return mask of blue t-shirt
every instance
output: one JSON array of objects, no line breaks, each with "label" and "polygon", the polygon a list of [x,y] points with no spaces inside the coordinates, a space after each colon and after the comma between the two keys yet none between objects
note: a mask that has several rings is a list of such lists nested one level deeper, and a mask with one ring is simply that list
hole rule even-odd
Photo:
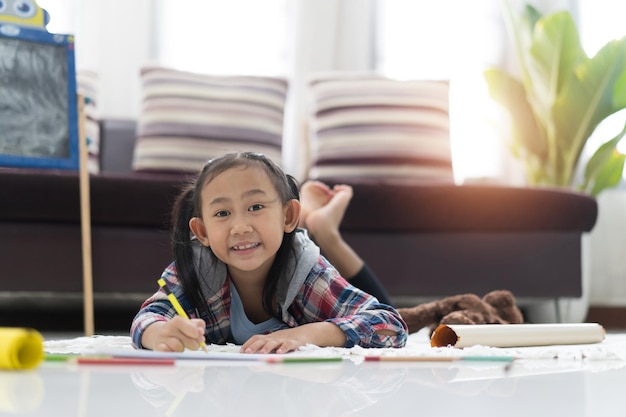
[{"label": "blue t-shirt", "polygon": [[232,281],[230,286],[231,292],[230,320],[232,337],[237,345],[241,345],[247,341],[252,336],[258,334],[265,334],[273,332],[277,330],[288,328],[286,324],[273,317],[263,322],[256,324],[250,321],[246,315],[241,299]]}]

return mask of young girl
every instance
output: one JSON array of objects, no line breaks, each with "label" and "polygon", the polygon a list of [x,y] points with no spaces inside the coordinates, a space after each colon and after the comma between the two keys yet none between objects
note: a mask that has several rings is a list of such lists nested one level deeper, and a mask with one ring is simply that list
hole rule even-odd
[{"label": "young girl", "polygon": [[349,284],[320,253],[319,249],[298,226],[300,209],[297,183],[264,155],[253,153],[238,153],[216,158],[207,163],[194,183],[182,192],[175,206],[173,238],[174,262],[167,267],[162,275],[168,290],[176,296],[191,319],[178,317],[164,290],[160,289],[144,303],[133,321],[131,335],[135,347],[163,351],[180,351],[184,349],[197,349],[204,342],[219,344],[230,342],[242,345],[241,351],[245,353],[286,353],[307,344],[322,346],[403,347],[406,342],[406,325],[395,309]]}]

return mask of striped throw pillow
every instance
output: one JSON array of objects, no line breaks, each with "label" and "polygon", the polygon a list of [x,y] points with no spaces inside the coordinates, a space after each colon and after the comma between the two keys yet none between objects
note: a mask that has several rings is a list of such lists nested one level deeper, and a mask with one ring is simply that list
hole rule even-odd
[{"label": "striped throw pillow", "polygon": [[138,171],[181,172],[196,172],[212,157],[229,152],[244,151],[261,152],[282,166],[282,142],[284,110],[288,84],[284,78],[257,76],[221,76],[200,74],[159,67],[146,67],[141,70],[142,92],[142,107],[138,122],[137,138],[133,158],[133,170]]},{"label": "striped throw pillow", "polygon": [[448,81],[428,80],[395,80],[376,75],[345,74],[313,77],[308,84],[311,96],[310,133],[311,156],[309,177],[331,182],[420,182],[425,181],[454,182],[452,168],[449,127],[449,85]]}]

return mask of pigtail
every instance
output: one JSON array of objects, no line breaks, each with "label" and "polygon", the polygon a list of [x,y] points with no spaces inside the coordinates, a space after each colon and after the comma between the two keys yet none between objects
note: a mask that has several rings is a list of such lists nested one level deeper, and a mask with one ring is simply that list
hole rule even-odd
[{"label": "pigtail", "polygon": [[186,296],[191,302],[194,308],[199,311],[206,311],[206,305],[199,283],[199,278],[195,266],[192,239],[191,241],[192,233],[189,226],[189,220],[195,216],[194,197],[195,184],[191,184],[186,187],[177,198],[174,206],[172,222],[173,227],[171,235],[173,255],[179,280]]},{"label": "pigtail", "polygon": [[287,182],[292,195],[291,196],[292,199],[300,200],[299,190],[300,186],[298,182],[295,177],[291,176],[293,175],[286,174]]}]

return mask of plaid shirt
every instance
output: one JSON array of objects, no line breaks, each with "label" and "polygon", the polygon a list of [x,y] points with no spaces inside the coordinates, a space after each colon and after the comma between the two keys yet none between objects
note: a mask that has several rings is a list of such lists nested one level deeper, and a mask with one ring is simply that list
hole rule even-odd
[{"label": "plaid shirt", "polygon": [[[368,348],[403,347],[407,339],[407,327],[397,311],[392,307],[378,302],[376,298],[349,284],[323,256],[319,256],[294,298],[287,307],[281,305],[282,321],[291,327],[314,322],[328,321],[340,327],[347,337],[345,347],[359,346]],[[191,306],[189,299],[185,296],[178,280],[175,264],[171,263],[162,275],[169,289],[178,299],[190,317],[201,317],[206,323],[206,343],[224,344],[233,341],[230,332],[230,306],[231,300],[230,279],[226,279],[220,289],[206,300],[209,315],[198,315]],[[168,320],[177,314],[163,290],[159,289],[154,295],[144,302],[131,327],[131,335],[134,347],[140,348],[142,335],[147,326],[155,322]],[[387,336],[376,334],[378,330],[390,330],[398,334],[395,336]]]}]

